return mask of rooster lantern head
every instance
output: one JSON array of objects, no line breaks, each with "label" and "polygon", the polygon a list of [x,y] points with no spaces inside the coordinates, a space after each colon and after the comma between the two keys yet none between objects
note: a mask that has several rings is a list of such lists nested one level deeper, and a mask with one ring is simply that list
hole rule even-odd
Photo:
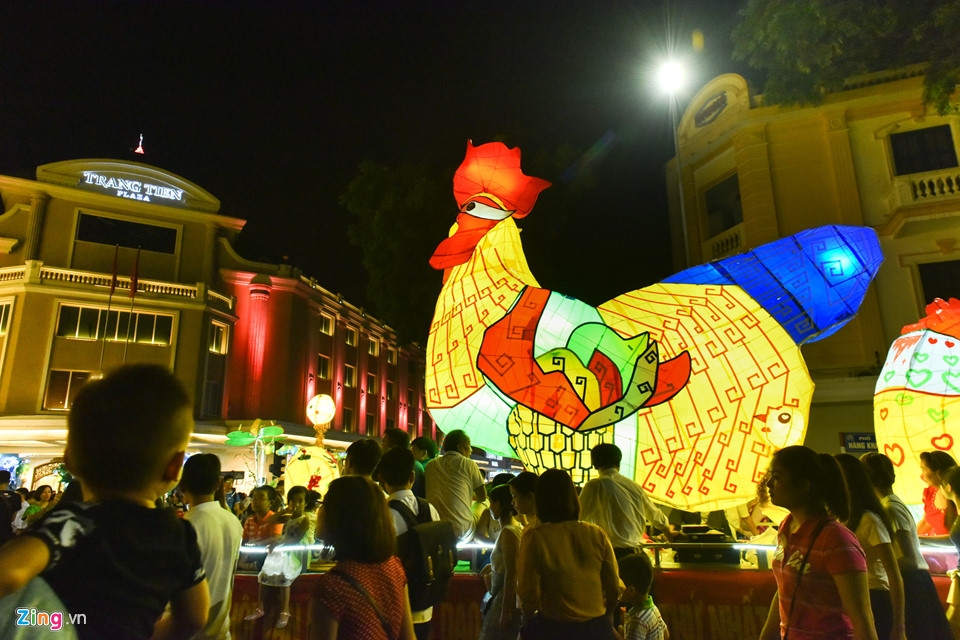
[{"label": "rooster lantern head", "polygon": [[480,239],[499,222],[509,217],[523,218],[531,211],[540,192],[551,185],[549,181],[525,175],[520,168],[520,148],[509,149],[501,143],[488,143],[476,147],[468,140],[465,159],[455,173],[453,188],[459,211],[456,223],[450,236],[439,245],[429,262],[434,269],[445,269],[467,262]]}]

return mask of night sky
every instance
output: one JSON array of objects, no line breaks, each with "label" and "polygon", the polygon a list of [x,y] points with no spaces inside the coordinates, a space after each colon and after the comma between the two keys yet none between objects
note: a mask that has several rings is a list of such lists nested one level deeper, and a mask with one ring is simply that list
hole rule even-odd
[{"label": "night sky", "polygon": [[[667,99],[651,84],[652,70],[670,47],[689,57],[697,72],[680,100],[688,99],[709,79],[724,72],[750,73],[730,58],[730,35],[740,0],[700,0],[696,2],[555,1],[287,2],[47,2],[7,0],[0,17],[0,174],[34,178],[37,165],[76,158],[126,158],[161,167],[200,185],[222,201],[221,214],[249,220],[237,247],[246,258],[291,262],[359,306],[366,302],[359,249],[349,244],[345,233],[351,217],[337,202],[363,159],[382,163],[423,162],[449,172],[461,162],[467,138],[479,144],[498,136],[526,153],[567,143],[585,152],[603,139],[602,151],[588,166],[596,178],[587,207],[568,224],[569,247],[558,247],[551,264],[530,262],[542,285],[597,304],[620,293],[654,282],[671,273],[663,164],[674,154]],[[689,44],[694,28],[705,33],[705,50],[694,55]],[[456,214],[452,192],[449,210],[435,212],[452,222]],[[148,156],[132,155],[142,132]],[[551,212],[537,206],[528,219],[548,217]],[[536,226],[532,224],[523,241],[535,243]]]}]

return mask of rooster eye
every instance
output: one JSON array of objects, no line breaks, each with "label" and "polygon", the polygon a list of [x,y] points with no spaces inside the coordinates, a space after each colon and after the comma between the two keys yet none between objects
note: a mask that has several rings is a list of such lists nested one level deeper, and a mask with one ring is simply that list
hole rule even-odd
[{"label": "rooster eye", "polygon": [[791,421],[792,416],[788,413],[780,413],[778,417],[779,422],[785,424]]},{"label": "rooster eye", "polygon": [[476,207],[476,203],[472,201],[467,203],[464,207],[464,211],[469,212],[475,209]]}]

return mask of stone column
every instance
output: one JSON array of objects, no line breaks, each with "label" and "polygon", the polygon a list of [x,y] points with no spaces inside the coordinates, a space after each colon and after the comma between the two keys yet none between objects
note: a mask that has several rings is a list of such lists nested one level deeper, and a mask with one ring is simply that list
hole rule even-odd
[{"label": "stone column", "polygon": [[743,249],[752,248],[780,238],[768,152],[765,125],[759,124],[739,131],[733,139],[738,179],[740,188],[744,230]]},{"label": "stone column", "polygon": [[43,228],[46,208],[50,198],[45,194],[34,194],[31,199],[28,228],[23,254],[25,260],[34,260],[38,258],[41,236]]}]

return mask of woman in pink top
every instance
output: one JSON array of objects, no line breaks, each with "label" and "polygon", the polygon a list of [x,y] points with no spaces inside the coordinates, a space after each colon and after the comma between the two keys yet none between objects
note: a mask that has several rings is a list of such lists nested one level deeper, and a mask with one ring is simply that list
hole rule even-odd
[{"label": "woman in pink top", "polygon": [[836,460],[828,454],[819,454],[804,446],[789,446],[775,453],[769,466],[767,483],[772,503],[789,511],[778,530],[778,545],[774,555],[773,567],[778,589],[772,601],[767,620],[761,633],[761,640],[821,640],[877,640],[869,597],[865,555],[854,534],[833,518],[847,519],[849,512],[849,499],[841,470]]}]

